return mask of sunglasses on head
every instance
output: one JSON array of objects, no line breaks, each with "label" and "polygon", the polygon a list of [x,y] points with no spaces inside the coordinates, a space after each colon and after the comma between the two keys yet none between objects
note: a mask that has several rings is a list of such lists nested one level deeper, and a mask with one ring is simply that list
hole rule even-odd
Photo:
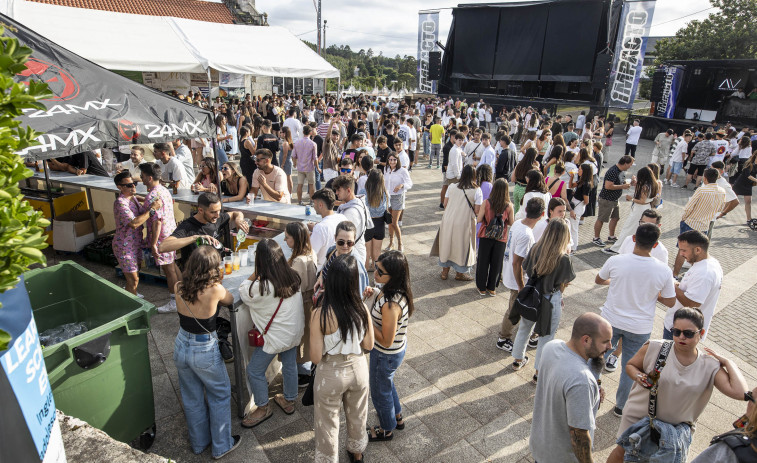
[{"label": "sunglasses on head", "polygon": [[691,339],[699,332],[695,330],[682,330],[675,328],[674,327],[671,331],[673,337],[680,337],[682,334],[685,338],[690,339]]},{"label": "sunglasses on head", "polygon": [[125,183],[121,184],[118,186],[128,187],[126,188],[131,188],[136,186],[135,183]]},{"label": "sunglasses on head", "polygon": [[337,239],[336,244],[341,247],[342,246],[353,247],[355,243],[354,241],[348,240],[338,240]]}]

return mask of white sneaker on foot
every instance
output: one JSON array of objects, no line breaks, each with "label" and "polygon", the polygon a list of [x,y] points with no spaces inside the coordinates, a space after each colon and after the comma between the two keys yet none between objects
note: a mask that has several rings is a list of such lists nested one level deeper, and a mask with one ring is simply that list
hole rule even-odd
[{"label": "white sneaker on foot", "polygon": [[176,300],[172,298],[164,305],[157,308],[157,312],[161,314],[178,312],[177,311]]}]

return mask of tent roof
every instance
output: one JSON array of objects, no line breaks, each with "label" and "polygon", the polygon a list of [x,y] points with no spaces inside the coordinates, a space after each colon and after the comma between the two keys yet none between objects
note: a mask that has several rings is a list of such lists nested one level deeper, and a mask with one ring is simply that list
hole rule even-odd
[{"label": "tent roof", "polygon": [[[173,17],[139,15],[80,8],[71,8],[24,0],[6,0],[7,12],[0,11],[64,47],[106,68],[133,71],[176,72],[203,72],[210,67],[219,71],[264,76],[305,77],[338,77],[340,72],[284,28],[213,23]],[[228,45],[241,43],[250,45],[243,47]]]}]

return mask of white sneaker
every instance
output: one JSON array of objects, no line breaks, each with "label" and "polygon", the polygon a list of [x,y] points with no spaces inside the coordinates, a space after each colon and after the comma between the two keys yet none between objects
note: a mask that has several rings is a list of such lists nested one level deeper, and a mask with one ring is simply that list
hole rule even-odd
[{"label": "white sneaker", "polygon": [[398,226],[402,226],[402,222],[400,219],[398,222]]},{"label": "white sneaker", "polygon": [[139,298],[144,299],[144,295],[140,293],[138,293],[135,295]]},{"label": "white sneaker", "polygon": [[161,314],[178,312],[177,311],[176,300],[174,299],[170,299],[169,302],[164,305],[157,308],[157,312]]},{"label": "white sneaker", "polygon": [[617,370],[618,357],[613,354],[611,354],[608,358],[604,367],[605,371],[609,372],[613,372]]}]

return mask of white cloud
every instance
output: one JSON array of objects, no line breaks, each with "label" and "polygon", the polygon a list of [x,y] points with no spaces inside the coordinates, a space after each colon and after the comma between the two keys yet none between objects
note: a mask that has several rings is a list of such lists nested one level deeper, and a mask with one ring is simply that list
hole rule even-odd
[{"label": "white cloud", "polygon": [[[427,0],[405,0],[397,2],[373,1],[322,0],[322,19],[327,21],[326,44],[348,45],[354,50],[373,48],[375,55],[382,51],[385,56],[406,55],[416,56],[417,50],[417,12],[431,6]],[[306,40],[315,43],[317,39],[316,11],[312,0],[256,0],[256,6],[259,11],[268,13],[270,24],[284,27]],[[674,35],[677,30],[693,19],[702,19],[715,10],[709,10],[680,19],[676,19],[712,7],[708,0],[657,0],[651,31],[651,35]],[[440,10],[440,41],[445,44],[452,18],[450,10]],[[486,0],[468,0],[464,3],[486,3]],[[436,4],[435,8],[449,7],[457,4]]]}]

